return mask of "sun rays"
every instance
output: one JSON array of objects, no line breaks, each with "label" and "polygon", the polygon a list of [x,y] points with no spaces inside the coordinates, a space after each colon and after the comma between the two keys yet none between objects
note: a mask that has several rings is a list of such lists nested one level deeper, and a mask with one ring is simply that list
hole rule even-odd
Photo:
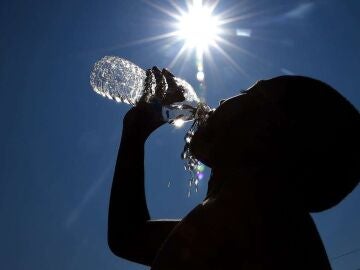
[{"label": "sun rays", "polygon": [[159,4],[152,1],[146,1],[146,3],[169,17],[169,21],[164,22],[172,28],[170,32],[159,35],[150,37],[137,41],[137,44],[142,43],[161,40],[168,44],[181,44],[180,48],[171,61],[168,66],[170,69],[189,58],[189,54],[193,54],[197,71],[196,78],[203,88],[206,77],[204,66],[204,60],[208,59],[210,64],[215,64],[211,54],[212,50],[215,50],[221,54],[227,62],[243,74],[245,74],[244,69],[239,66],[232,58],[227,51],[225,47],[242,51],[247,54],[250,54],[239,46],[233,43],[228,40],[229,35],[239,38],[249,38],[251,35],[251,29],[240,30],[238,29],[227,29],[227,24],[233,23],[240,20],[244,17],[239,14],[234,14],[232,6],[221,13],[216,11],[219,1],[188,0],[185,7],[180,6],[177,1],[169,1],[167,5]]}]

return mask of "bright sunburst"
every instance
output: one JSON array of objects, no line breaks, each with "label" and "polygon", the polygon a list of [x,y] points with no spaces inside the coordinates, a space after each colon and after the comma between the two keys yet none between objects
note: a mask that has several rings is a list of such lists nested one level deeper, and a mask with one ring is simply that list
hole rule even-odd
[{"label": "bright sunburst", "polygon": [[169,0],[168,2],[173,8],[168,8],[153,1],[144,0],[150,5],[173,19],[173,21],[163,22],[172,27],[172,31],[157,36],[153,36],[139,41],[137,43],[149,42],[162,39],[167,40],[166,45],[171,46],[175,43],[181,42],[182,46],[167,67],[171,69],[181,60],[188,59],[189,53],[195,53],[195,62],[197,70],[196,77],[202,89],[205,89],[205,83],[206,75],[204,69],[204,59],[208,58],[210,64],[213,64],[211,53],[212,48],[216,50],[232,65],[241,72],[244,72],[233,59],[223,48],[224,45],[241,51],[247,53],[245,50],[227,40],[227,35],[237,36],[242,38],[251,36],[251,30],[238,28],[236,29],[226,29],[225,25],[241,20],[249,16],[249,14],[234,14],[234,6],[220,13],[216,12],[217,5],[219,4],[219,0],[186,0],[186,9],[178,3],[180,1]]},{"label": "bright sunburst", "polygon": [[183,39],[187,48],[194,48],[198,51],[203,51],[208,49],[209,45],[215,45],[216,41],[219,37],[220,31],[220,23],[218,18],[213,14],[213,10],[214,6],[208,6],[203,4],[202,0],[196,0],[188,4],[188,11],[182,13],[178,20],[178,25],[177,23],[178,30],[177,35],[182,39]]}]

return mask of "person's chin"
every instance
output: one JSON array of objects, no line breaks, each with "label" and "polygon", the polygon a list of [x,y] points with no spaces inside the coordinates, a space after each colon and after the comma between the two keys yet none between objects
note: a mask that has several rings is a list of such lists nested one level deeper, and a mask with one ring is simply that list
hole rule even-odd
[{"label": "person's chin", "polygon": [[190,144],[190,150],[193,156],[208,167],[211,167],[212,162],[211,161],[211,145],[201,138],[201,136],[197,136],[195,135],[192,140]]}]

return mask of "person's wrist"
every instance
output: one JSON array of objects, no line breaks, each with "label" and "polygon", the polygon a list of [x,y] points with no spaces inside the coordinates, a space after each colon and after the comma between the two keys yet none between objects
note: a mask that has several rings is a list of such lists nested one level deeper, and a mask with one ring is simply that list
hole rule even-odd
[{"label": "person's wrist", "polygon": [[123,126],[122,137],[123,139],[136,141],[139,142],[145,142],[151,133],[142,129],[141,127],[129,126]]}]

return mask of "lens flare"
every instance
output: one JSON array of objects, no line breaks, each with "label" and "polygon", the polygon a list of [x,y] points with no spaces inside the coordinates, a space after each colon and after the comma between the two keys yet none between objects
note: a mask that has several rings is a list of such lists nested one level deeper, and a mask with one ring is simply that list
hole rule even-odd
[{"label": "lens flare", "polygon": [[202,180],[204,177],[204,173],[198,172],[197,174],[197,178],[198,180]]},{"label": "lens flare", "polygon": [[203,71],[198,71],[196,76],[198,81],[201,82],[203,82],[205,78],[205,75]]},{"label": "lens flare", "polygon": [[205,166],[203,164],[199,164],[197,168],[198,172],[203,172],[205,170]]}]

